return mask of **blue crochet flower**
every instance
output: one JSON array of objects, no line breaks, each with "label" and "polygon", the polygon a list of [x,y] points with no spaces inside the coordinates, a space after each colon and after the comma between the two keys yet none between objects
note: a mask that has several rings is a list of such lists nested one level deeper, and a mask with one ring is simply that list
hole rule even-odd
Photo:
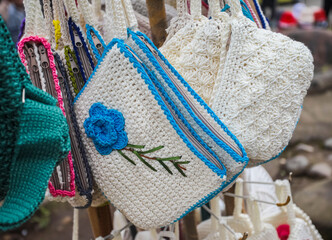
[{"label": "blue crochet flower", "polygon": [[128,138],[126,133],[124,130],[125,120],[121,112],[113,109],[108,109],[100,103],[94,103],[91,107],[89,112],[90,117],[85,120],[84,125],[85,131],[88,137],[92,139],[97,150],[101,155],[107,155],[111,153],[113,149],[120,150],[127,146],[128,142]]}]

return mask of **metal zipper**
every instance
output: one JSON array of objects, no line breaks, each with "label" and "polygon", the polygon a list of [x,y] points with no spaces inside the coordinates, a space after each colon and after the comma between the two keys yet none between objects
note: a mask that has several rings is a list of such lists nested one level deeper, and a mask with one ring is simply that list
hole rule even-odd
[{"label": "metal zipper", "polygon": [[69,131],[71,142],[71,151],[73,155],[73,158],[76,164],[80,181],[83,185],[84,189],[88,188],[87,178],[86,180],[87,173],[86,175],[85,169],[81,160],[81,156],[79,148],[77,139],[75,136],[75,129],[74,129],[71,117],[69,110],[69,104],[68,100],[67,95],[68,94],[64,85],[65,80],[61,70],[59,66],[59,64],[57,60],[55,60],[55,63],[57,71],[61,90],[63,94],[63,99],[66,115],[67,122],[69,126]]},{"label": "metal zipper", "polygon": [[85,74],[87,79],[89,78],[92,73],[93,70],[91,66],[87,55],[89,53],[86,53],[83,47],[83,44],[76,30],[74,28],[73,30],[75,45],[77,47],[79,55],[79,57],[82,63],[84,71]]},{"label": "metal zipper", "polygon": [[75,81],[78,91],[80,91],[83,87],[84,85],[84,81],[81,74],[80,73],[79,67],[77,65],[71,53],[69,51],[68,57],[69,55],[69,60],[72,71],[74,75]]},{"label": "metal zipper", "polygon": [[40,58],[40,65],[42,69],[43,74],[45,79],[46,92],[47,92],[53,96],[54,98],[58,99],[57,93],[55,89],[54,78],[53,80],[52,69],[51,71],[49,60],[47,55],[47,51],[43,45],[42,44],[38,46],[38,51]]},{"label": "metal zipper", "polygon": [[104,49],[104,48],[101,42],[92,29],[91,31],[90,29],[90,33],[94,44],[100,55],[101,56],[102,56]]},{"label": "metal zipper", "polygon": [[26,57],[26,59],[28,63],[29,74],[33,85],[39,88],[40,89],[42,89],[41,81],[39,71],[38,65],[36,57],[33,46],[26,44],[25,43],[24,49],[24,53]]},{"label": "metal zipper", "polygon": [[138,36],[148,48],[151,52],[159,64],[170,79],[177,89],[181,94],[189,105],[192,110],[197,116],[209,129],[214,135],[225,143],[235,152],[242,157],[244,155],[243,154],[240,148],[235,144],[227,139],[229,137],[228,134],[225,138],[225,132],[223,131],[221,132],[214,128],[210,123],[204,116],[197,108],[188,95],[187,91],[184,90],[180,85],[177,78],[175,77],[171,71],[162,60],[159,56],[157,51],[148,43],[144,37],[140,36]]},{"label": "metal zipper", "polygon": [[[166,106],[170,112],[172,116],[175,121],[187,138],[197,150],[211,162],[220,169],[224,169],[224,168],[217,158],[214,157],[197,139],[193,136],[189,130],[185,125],[179,118],[178,116],[166,100],[162,93],[159,91],[158,87],[155,86],[155,88],[158,92]],[[145,72],[145,69],[142,62],[131,50],[127,45],[126,48],[142,66]],[[153,81],[152,82],[154,85]]]}]

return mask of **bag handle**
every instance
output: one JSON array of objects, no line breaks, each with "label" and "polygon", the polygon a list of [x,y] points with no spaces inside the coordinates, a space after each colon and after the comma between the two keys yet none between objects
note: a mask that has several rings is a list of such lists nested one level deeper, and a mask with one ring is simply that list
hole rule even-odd
[{"label": "bag handle", "polygon": [[209,9],[210,15],[212,18],[216,18],[219,14],[221,10],[220,1],[218,0],[209,0]]},{"label": "bag handle", "polygon": [[188,13],[187,1],[185,0],[176,0],[176,5],[178,16],[178,17],[182,17],[190,13]]},{"label": "bag handle", "polygon": [[123,7],[126,17],[126,19],[127,27],[132,29],[136,29],[138,28],[138,24],[133,7],[131,0],[122,0],[122,3]]},{"label": "bag handle", "polygon": [[44,19],[45,23],[46,21],[46,26],[47,36],[50,43],[52,47],[55,47],[55,42],[53,22],[53,16],[51,7],[51,3],[50,0],[43,0]]},{"label": "bag handle", "polygon": [[[288,198],[286,197],[292,196],[291,193],[290,185],[288,180],[276,180],[275,185],[276,183],[276,194],[279,201],[280,202],[286,202],[284,201]],[[281,210],[287,214],[287,221],[291,228],[297,223],[295,222],[296,218],[294,209],[292,197],[289,203],[285,206],[281,207]]]},{"label": "bag handle", "polygon": [[105,34],[104,32],[105,38],[105,42],[108,43],[114,38],[126,39],[127,37],[126,17],[124,11],[121,0],[107,0],[105,1],[106,9],[106,21],[103,21],[107,24],[104,26]]},{"label": "bag handle", "polygon": [[71,42],[69,34],[69,29],[67,21],[65,14],[65,4],[63,0],[53,0],[53,5],[55,9],[56,14],[55,15],[55,20],[59,20],[60,21],[60,25],[61,37],[64,45],[66,46],[70,46]]},{"label": "bag handle", "polygon": [[191,0],[190,3],[190,12],[191,14],[194,18],[202,16],[202,7],[201,0]]},{"label": "bag handle", "polygon": [[231,12],[234,17],[244,16],[243,14],[241,5],[239,0],[227,0],[227,3],[230,7]]},{"label": "bag handle", "polygon": [[25,30],[25,34],[22,38],[26,37],[31,36],[37,35],[46,38],[47,34],[45,31],[45,26],[43,26],[44,22],[44,18],[42,12],[41,6],[39,1],[37,0],[24,0],[23,2],[26,14]]},{"label": "bag handle", "polygon": [[71,0],[64,0],[64,3],[68,14],[76,24],[79,23],[80,19],[77,7],[76,8],[76,4],[75,1]]},{"label": "bag handle", "polygon": [[96,23],[95,19],[93,17],[92,10],[91,12],[92,5],[86,0],[78,0],[78,7],[86,23],[87,24],[88,24],[95,27]]},{"label": "bag handle", "polygon": [[258,202],[250,198],[247,201],[249,209],[250,208],[252,216],[250,216],[250,218],[253,224],[255,234],[256,233],[258,233],[262,231],[263,230],[263,226],[261,218],[260,210],[259,209]]}]

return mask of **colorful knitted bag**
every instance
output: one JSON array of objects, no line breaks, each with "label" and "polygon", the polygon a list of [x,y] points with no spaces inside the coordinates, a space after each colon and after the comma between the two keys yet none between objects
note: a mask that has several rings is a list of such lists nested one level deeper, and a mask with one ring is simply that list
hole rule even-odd
[{"label": "colorful knitted bag", "polygon": [[[111,4],[107,2],[106,11],[111,13],[118,22],[113,22],[112,28],[117,35],[127,40],[128,46],[122,39],[113,39],[106,49],[91,77],[83,89],[75,99],[75,109],[85,145],[90,158],[95,181],[104,194],[134,225],[146,229],[167,225],[181,218],[194,209],[207,202],[225,187],[232,179],[226,179],[226,171],[223,162],[232,162],[238,173],[242,171],[248,159],[240,143],[215,116],[211,110],[176,72],[161,55],[159,56],[166,68],[162,69],[156,58],[152,56],[147,46],[151,46],[151,51],[157,51],[155,46],[142,34],[129,31],[130,38],[127,38],[126,22],[135,23],[135,18],[130,1],[124,1],[126,15],[123,11],[121,1],[117,0]],[[176,77],[171,79],[166,75],[166,70]],[[142,45],[143,38],[149,45]],[[125,16],[129,16],[131,20],[126,21]]]},{"label": "colorful knitted bag", "polygon": [[[22,63],[26,66],[28,72],[29,72],[32,83],[39,88],[49,93],[58,100],[58,105],[65,116],[65,112],[61,90],[59,85],[59,81],[53,56],[50,43],[48,39],[50,36],[52,31],[49,29],[45,29],[44,24],[48,22],[43,16],[40,4],[38,0],[30,0],[29,2],[25,1],[26,21],[25,33],[22,39],[18,44],[18,49]],[[68,155],[60,164],[54,172],[50,180],[49,189],[50,195],[53,197],[73,197],[75,194],[75,176],[74,172],[71,151]],[[45,1],[44,8],[45,11],[51,11],[47,1]],[[46,18],[49,14],[45,14]]]},{"label": "colorful knitted bag", "polygon": [[[1,93],[8,95],[8,99],[1,108],[1,133],[7,132],[11,139],[1,138],[9,142],[1,144],[1,153],[8,152],[7,159],[1,158],[1,167],[6,166],[5,170],[7,177],[6,182],[1,181],[1,184],[7,184],[8,191],[4,200],[3,204],[0,208],[0,230],[5,231],[16,227],[26,221],[32,215],[44,198],[49,179],[55,166],[67,155],[70,148],[70,144],[67,123],[61,111],[56,105],[57,101],[48,94],[37,88],[32,85],[23,65],[19,58],[13,42],[2,18],[0,16],[0,71]],[[11,150],[9,151],[5,148],[7,144],[11,144]],[[9,160],[11,164],[8,168],[7,164]],[[2,123],[8,122],[7,127]],[[10,117],[11,121],[7,121]]]}]

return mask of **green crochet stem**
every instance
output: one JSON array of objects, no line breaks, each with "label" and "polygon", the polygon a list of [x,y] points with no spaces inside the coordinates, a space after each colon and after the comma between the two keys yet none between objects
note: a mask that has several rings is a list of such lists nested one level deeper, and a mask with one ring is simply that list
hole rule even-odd
[{"label": "green crochet stem", "polygon": [[191,163],[188,161],[177,161],[181,159],[181,156],[177,156],[164,158],[152,157],[145,155],[155,152],[165,147],[163,146],[159,146],[148,150],[140,151],[146,146],[142,145],[136,145],[128,144],[127,147],[121,150],[117,150],[121,156],[131,163],[131,164],[136,165],[136,164],[131,158],[126,155],[123,151],[127,151],[131,152],[144,164],[153,171],[157,172],[157,170],[147,161],[149,160],[153,160],[159,162],[159,163],[169,174],[173,175],[173,173],[170,169],[165,163],[166,162],[171,162],[175,168],[182,176],[186,177],[186,175],[184,172],[185,168],[181,165]]}]

